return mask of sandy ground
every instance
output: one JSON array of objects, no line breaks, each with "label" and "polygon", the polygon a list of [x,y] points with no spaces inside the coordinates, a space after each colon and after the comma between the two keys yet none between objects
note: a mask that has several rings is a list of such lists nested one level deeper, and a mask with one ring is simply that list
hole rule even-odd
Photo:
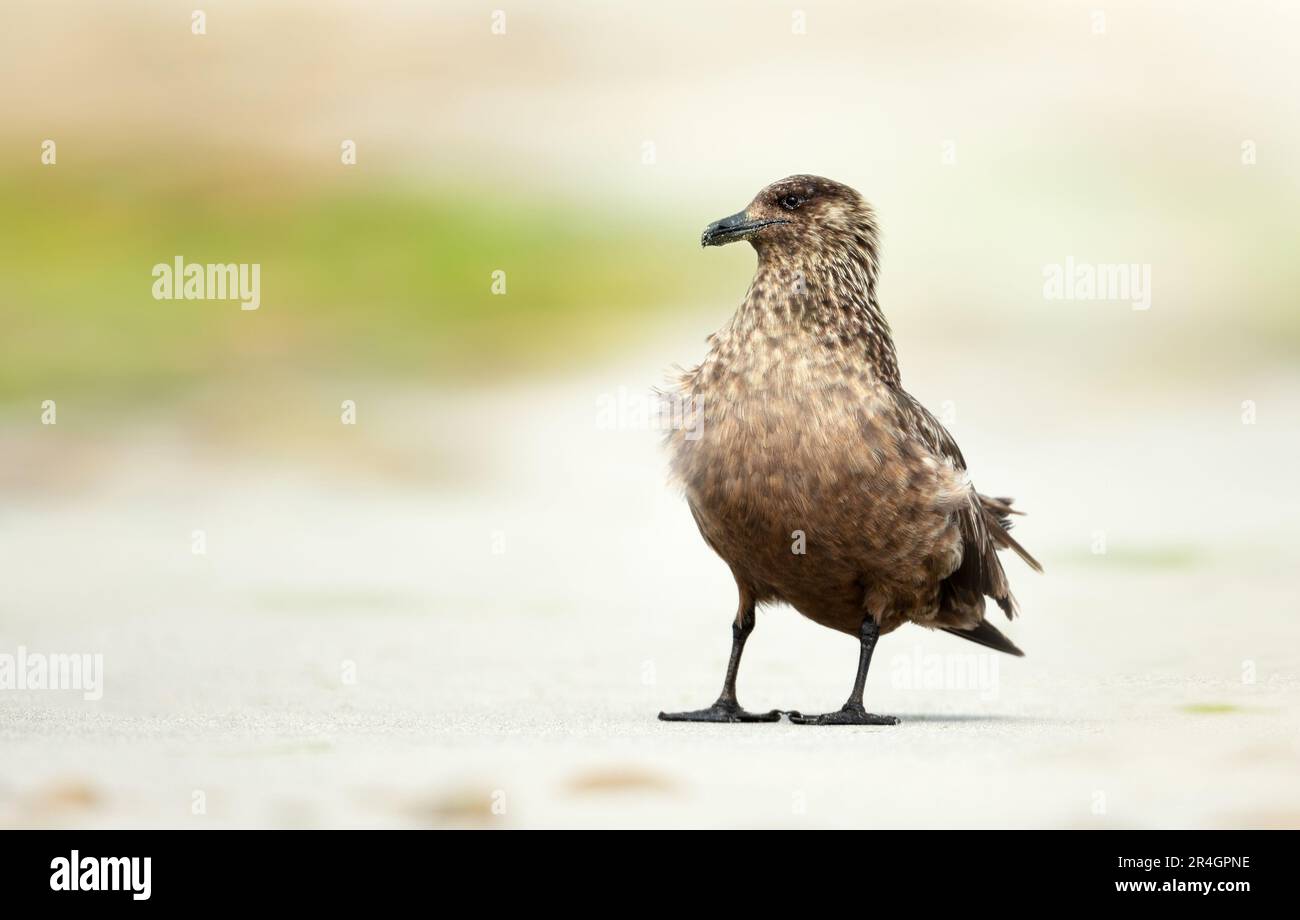
[{"label": "sandy ground", "polygon": [[[665,357],[698,357],[699,341],[542,387],[502,388],[469,396],[363,388],[265,393],[233,408],[245,426],[221,434],[222,398],[109,427],[64,402],[55,428],[11,416],[6,423],[0,651],[103,653],[104,698],[91,703],[74,691],[0,691],[0,824],[27,826],[958,826],[1146,827],[1300,825],[1300,637],[1295,596],[1297,495],[1278,486],[1300,444],[1295,378],[1261,373],[1249,385],[1261,420],[1240,424],[1240,387],[1132,391],[1127,398],[1090,404],[1077,377],[1023,365],[993,371],[932,353],[904,366],[931,405],[956,392],[954,424],[982,490],[1014,495],[1029,512],[1018,533],[1048,567],[1043,578],[1007,562],[1025,614],[1007,628],[1029,657],[999,658],[953,638],[908,627],[882,641],[868,687],[869,707],[902,716],[897,728],[668,725],[655,712],[707,704],[716,695],[727,651],[734,591],[725,568],[702,546],[681,500],[668,488],[657,434],[637,422],[630,400],[660,379]],[[741,700],[752,709],[837,708],[852,681],[855,644],[779,608],[762,613],[741,670]],[[622,386],[630,402],[612,430],[600,420],[601,396],[617,399]],[[358,425],[338,424],[339,397],[358,400]],[[193,530],[205,531],[206,554],[192,552]]]}]

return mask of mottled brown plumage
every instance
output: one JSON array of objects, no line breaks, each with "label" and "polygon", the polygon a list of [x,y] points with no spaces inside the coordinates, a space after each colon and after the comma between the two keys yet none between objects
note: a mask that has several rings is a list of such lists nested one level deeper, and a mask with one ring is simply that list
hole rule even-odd
[{"label": "mottled brown plumage", "polygon": [[[712,337],[704,363],[683,375],[674,394],[703,415],[694,437],[679,429],[669,435],[673,467],[704,539],[731,567],[740,592],[732,664],[722,699],[709,710],[664,717],[733,721],[745,714],[734,702],[734,672],[758,602],[784,601],[816,623],[863,638],[862,682],[876,637],[909,622],[943,629],[1001,651],[1021,654],[985,617],[985,597],[992,598],[1010,618],[1016,609],[997,550],[1009,547],[1036,569],[1039,565],[1007,534],[1011,500],[983,497],[970,485],[961,451],[943,426],[902,387],[891,331],[877,301],[878,235],[874,212],[855,190],[814,176],[793,176],[763,189],[745,211],[709,226],[702,241],[708,246],[747,238],[758,253],[758,266],[747,295],[729,324]],[[862,723],[863,719],[827,717],[822,720]]]}]

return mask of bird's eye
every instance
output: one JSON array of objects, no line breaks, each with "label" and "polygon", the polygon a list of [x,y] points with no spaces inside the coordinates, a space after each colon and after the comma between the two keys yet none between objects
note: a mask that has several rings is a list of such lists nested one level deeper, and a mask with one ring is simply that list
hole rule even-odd
[{"label": "bird's eye", "polygon": [[797,209],[802,202],[800,198],[796,195],[792,194],[782,198],[780,203],[786,210],[791,211]]}]

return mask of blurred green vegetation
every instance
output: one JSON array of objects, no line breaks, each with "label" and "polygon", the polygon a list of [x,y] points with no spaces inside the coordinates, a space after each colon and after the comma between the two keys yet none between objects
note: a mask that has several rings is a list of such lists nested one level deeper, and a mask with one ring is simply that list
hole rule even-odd
[{"label": "blurred green vegetation", "polygon": [[[662,323],[662,312],[703,297],[711,288],[698,272],[713,272],[721,291],[719,268],[702,261],[697,272],[681,270],[680,259],[696,245],[657,222],[624,213],[614,220],[599,207],[488,188],[428,189],[408,180],[233,175],[221,170],[159,176],[132,169],[98,169],[93,176],[61,165],[0,177],[6,219],[0,222],[0,301],[6,331],[0,339],[0,401],[74,391],[146,400],[237,375],[247,380],[267,375],[359,374],[412,376],[433,381],[484,379],[592,360],[593,353],[634,342],[638,334]],[[152,268],[179,255],[189,263],[261,263],[261,309],[243,312],[236,300],[154,300]],[[492,272],[506,271],[507,294],[492,294]]]},{"label": "blurred green vegetation", "polygon": [[1104,554],[1095,554],[1086,550],[1080,550],[1071,554],[1069,558],[1074,562],[1090,565],[1122,566],[1129,568],[1149,570],[1171,570],[1191,568],[1204,561],[1204,553],[1195,546],[1179,544],[1154,544],[1148,545],[1108,546]]},{"label": "blurred green vegetation", "polygon": [[[0,174],[0,320],[0,405],[61,396],[145,403],[236,380],[254,387],[271,378],[399,378],[432,383],[481,383],[588,365],[665,331],[665,313],[707,305],[695,324],[701,333],[717,327],[742,294],[754,256],[741,248],[700,258],[693,227],[620,201],[577,198],[566,192],[469,180],[433,185],[404,173],[377,174],[190,149],[181,144],[149,155],[102,152],[94,163],[14,164]],[[1197,223],[1189,209],[1189,261],[1202,253],[1221,225],[1250,225],[1254,233],[1222,258],[1196,303],[1174,295],[1160,305],[1160,320],[1117,337],[1114,310],[1043,308],[1040,300],[1007,308],[1031,345],[1092,338],[1093,361],[1124,386],[1122,372],[1173,380],[1268,362],[1290,362],[1300,350],[1300,312],[1293,304],[1300,268],[1289,255],[1288,209],[1267,201],[1268,185],[1241,192],[1213,186],[1195,206],[1209,213]],[[262,308],[243,312],[236,301],[154,301],[152,267],[180,256],[188,263],[260,263]],[[968,343],[999,328],[950,290],[923,304],[924,283],[897,295],[904,282],[890,279],[886,307],[905,339],[925,332]],[[1183,547],[1113,563],[1176,569],[1196,562]],[[951,275],[979,288],[982,262],[958,264]],[[1092,222],[1103,226],[1131,189],[1123,185]],[[1149,213],[1166,213],[1173,191],[1144,202]],[[506,272],[507,294],[492,294],[492,272]],[[1031,226],[1035,215],[1024,210],[1017,223]]]}]

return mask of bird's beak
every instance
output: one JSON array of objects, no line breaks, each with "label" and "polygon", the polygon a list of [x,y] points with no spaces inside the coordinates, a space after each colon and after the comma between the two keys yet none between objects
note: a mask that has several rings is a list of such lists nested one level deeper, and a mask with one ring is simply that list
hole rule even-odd
[{"label": "bird's beak", "polygon": [[718,246],[740,240],[748,239],[764,227],[774,224],[786,223],[788,221],[777,219],[767,219],[751,220],[745,210],[738,213],[714,222],[707,227],[701,237],[701,246]]}]

